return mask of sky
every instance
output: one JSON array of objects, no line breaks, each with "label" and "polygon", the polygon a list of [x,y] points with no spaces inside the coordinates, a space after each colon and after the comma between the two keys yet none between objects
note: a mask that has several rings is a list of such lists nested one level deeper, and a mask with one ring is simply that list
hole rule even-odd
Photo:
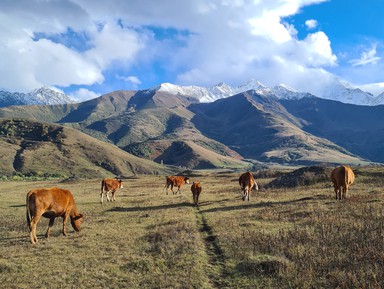
[{"label": "sky", "polygon": [[75,99],[83,100],[121,89],[134,90],[151,88],[165,82],[182,85],[212,86],[221,82],[235,87],[252,79],[258,80],[268,87],[282,83],[300,91],[310,92],[320,96],[325,88],[342,80],[376,95],[384,91],[384,18],[381,14],[384,10],[383,0],[214,0],[0,0],[0,89],[15,92],[28,92],[43,86],[55,87]]}]

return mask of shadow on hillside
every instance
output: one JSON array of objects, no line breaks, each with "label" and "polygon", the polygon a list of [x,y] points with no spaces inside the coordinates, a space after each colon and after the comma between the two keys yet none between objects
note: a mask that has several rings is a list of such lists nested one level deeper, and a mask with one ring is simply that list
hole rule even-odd
[{"label": "shadow on hillside", "polygon": [[184,207],[189,207],[193,206],[193,204],[189,202],[185,202],[181,203],[169,204],[164,205],[152,206],[145,206],[141,207],[141,206],[130,207],[124,208],[126,207],[115,207],[108,210],[106,211],[109,212],[138,212],[155,210],[170,209]]},{"label": "shadow on hillside", "polygon": [[317,199],[314,197],[305,197],[299,199],[287,201],[273,202],[250,203],[246,202],[240,205],[238,205],[223,207],[213,208],[209,209],[201,210],[201,213],[217,212],[222,211],[227,211],[244,209],[253,208],[259,208],[270,207],[276,205],[287,205],[302,202],[308,201]]}]

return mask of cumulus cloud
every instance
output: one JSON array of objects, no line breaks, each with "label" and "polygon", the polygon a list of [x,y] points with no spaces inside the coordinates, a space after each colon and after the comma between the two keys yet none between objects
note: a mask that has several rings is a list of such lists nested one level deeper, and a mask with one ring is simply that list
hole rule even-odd
[{"label": "cumulus cloud", "polygon": [[76,101],[80,102],[88,100],[99,97],[100,95],[90,90],[83,88],[81,88],[69,94],[69,97]]},{"label": "cumulus cloud", "polygon": [[[258,79],[268,85],[283,83],[299,89],[306,86],[309,78],[326,81],[331,76],[323,69],[337,65],[337,59],[333,52],[327,35],[321,31],[310,34],[303,40],[298,40],[295,26],[284,22],[284,18],[298,13],[304,6],[316,4],[327,0],[287,0],[255,1],[199,0],[193,1],[181,0],[149,1],[118,0],[104,1],[80,0],[47,1],[31,0],[0,1],[0,52],[4,60],[0,64],[0,73],[4,76],[0,81],[0,87],[12,90],[30,90],[42,85],[57,85],[63,88],[73,85],[102,85],[108,79],[107,75],[130,75],[119,79],[137,86],[145,84],[143,75],[150,75],[149,71],[160,73],[170,78],[165,81],[181,84],[210,85],[222,81],[232,84],[238,84],[252,78]],[[309,20],[306,24],[308,28],[314,28],[315,20]],[[77,92],[79,98],[88,91],[82,90]],[[366,61],[375,59],[367,54]],[[134,71],[139,67],[142,75]]]},{"label": "cumulus cloud", "polygon": [[315,29],[317,27],[318,23],[316,20],[312,19],[308,20],[306,20],[305,24],[308,30]]}]

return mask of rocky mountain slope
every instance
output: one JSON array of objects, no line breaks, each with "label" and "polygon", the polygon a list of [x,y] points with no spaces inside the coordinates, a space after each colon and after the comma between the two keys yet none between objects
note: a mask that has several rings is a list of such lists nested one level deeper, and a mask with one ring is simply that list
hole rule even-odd
[{"label": "rocky mountain slope", "polygon": [[23,119],[0,119],[0,145],[2,149],[0,156],[0,174],[9,176],[16,173],[35,176],[57,176],[66,177],[75,176],[89,178],[111,176],[131,176],[139,173],[144,174],[163,174],[172,173],[172,169],[132,155],[111,144],[93,138],[74,129],[54,124],[40,122]]}]

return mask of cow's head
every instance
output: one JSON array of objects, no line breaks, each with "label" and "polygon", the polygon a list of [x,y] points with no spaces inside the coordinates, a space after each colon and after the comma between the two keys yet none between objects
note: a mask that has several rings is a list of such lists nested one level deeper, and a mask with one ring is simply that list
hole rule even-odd
[{"label": "cow's head", "polygon": [[80,231],[80,228],[84,220],[84,218],[83,214],[78,214],[77,216],[73,217],[71,217],[71,224],[74,230],[76,231]]},{"label": "cow's head", "polygon": [[114,178],[117,180],[119,184],[118,188],[123,188],[123,183],[122,179],[121,179],[118,177]]},{"label": "cow's head", "polygon": [[252,189],[257,190],[259,190],[259,188],[256,182],[255,182],[252,188]]},{"label": "cow's head", "polygon": [[187,177],[185,177],[184,180],[185,183],[188,184],[189,184],[189,178]]}]

